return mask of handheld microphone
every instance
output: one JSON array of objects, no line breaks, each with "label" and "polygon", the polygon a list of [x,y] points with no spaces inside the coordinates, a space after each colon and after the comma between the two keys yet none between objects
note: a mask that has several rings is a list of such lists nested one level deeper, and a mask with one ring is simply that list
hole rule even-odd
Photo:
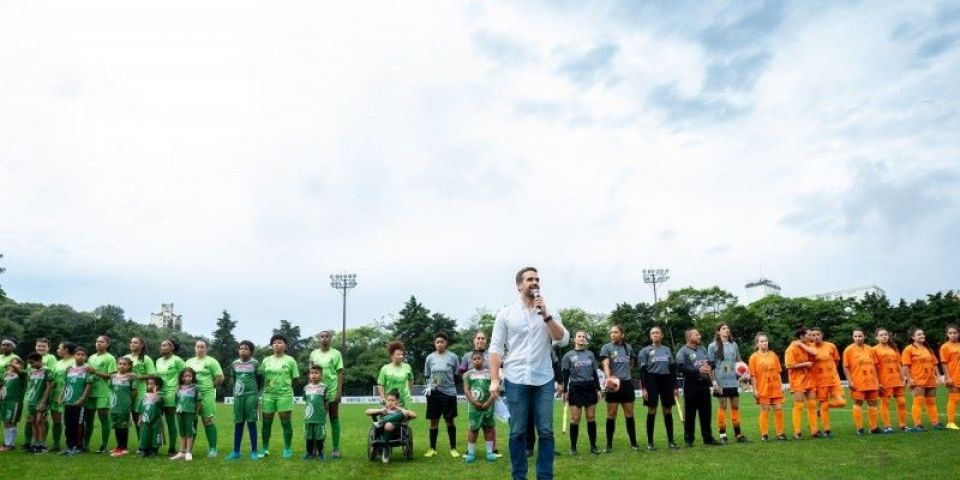
[{"label": "handheld microphone", "polygon": [[[541,297],[539,289],[532,289],[531,292],[535,300],[536,299]],[[537,309],[538,314],[542,315],[543,313],[542,309],[540,306],[536,306],[536,311]]]}]

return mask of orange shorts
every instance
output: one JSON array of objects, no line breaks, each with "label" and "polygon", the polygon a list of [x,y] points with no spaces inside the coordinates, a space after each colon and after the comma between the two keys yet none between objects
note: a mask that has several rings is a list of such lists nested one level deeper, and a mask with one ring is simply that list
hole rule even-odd
[{"label": "orange shorts", "polygon": [[874,390],[866,391],[856,390],[851,392],[852,399],[857,401],[868,400],[876,400],[879,396],[878,391]]},{"label": "orange shorts", "polygon": [[826,401],[830,400],[844,397],[842,386],[838,385],[835,386],[817,387],[816,392],[816,396],[817,400],[822,401]]},{"label": "orange shorts", "polygon": [[756,403],[759,405],[781,405],[785,402],[783,397],[770,397],[756,396]]},{"label": "orange shorts", "polygon": [[904,387],[900,386],[901,387],[891,387],[883,389],[880,396],[885,398],[902,397],[905,395]]}]

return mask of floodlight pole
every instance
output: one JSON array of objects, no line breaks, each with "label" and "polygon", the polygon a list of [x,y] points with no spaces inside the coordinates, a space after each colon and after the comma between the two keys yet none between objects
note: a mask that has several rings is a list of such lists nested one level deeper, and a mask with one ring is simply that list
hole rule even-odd
[{"label": "floodlight pole", "polygon": [[[657,289],[657,285],[664,283],[670,279],[669,269],[643,269],[643,279],[644,283],[652,285],[654,297],[654,307],[658,302]],[[672,347],[675,348],[675,344],[672,329],[668,328],[670,334]]]},{"label": "floodlight pole", "polygon": [[357,275],[353,273],[342,273],[338,274],[330,274],[331,287],[341,292],[342,296],[342,350],[346,350],[346,301],[348,291],[357,285],[356,277]]}]

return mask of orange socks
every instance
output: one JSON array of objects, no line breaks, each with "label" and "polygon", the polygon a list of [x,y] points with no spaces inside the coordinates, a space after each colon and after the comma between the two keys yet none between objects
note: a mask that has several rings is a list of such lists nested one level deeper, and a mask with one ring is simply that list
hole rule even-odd
[{"label": "orange socks", "polygon": [[761,435],[766,436],[769,432],[769,411],[762,409],[760,413],[759,420],[759,426]]},{"label": "orange socks", "polygon": [[938,410],[935,397],[926,397],[925,400],[927,413],[931,423],[934,424],[939,424]]},{"label": "orange socks", "polygon": [[885,397],[880,397],[880,414],[885,427],[891,427],[891,420],[889,408],[889,398]]},{"label": "orange socks", "polygon": [[830,431],[831,429],[830,413],[829,412],[830,406],[828,402],[822,402],[820,408],[820,415],[822,424],[825,431]]},{"label": "orange socks", "polygon": [[811,434],[818,432],[816,412],[816,399],[806,399],[805,404],[807,410],[808,416],[808,421],[810,428]]},{"label": "orange socks", "polygon": [[739,428],[741,424],[740,413],[739,408],[731,408],[731,412],[732,422],[735,429],[735,430]]},{"label": "orange socks", "polygon": [[906,411],[907,413],[905,396],[901,396],[896,398],[896,404],[898,421],[900,427],[906,427]]},{"label": "orange socks", "polygon": [[802,433],[801,427],[802,417],[803,408],[804,406],[802,401],[795,401],[792,408],[792,415],[791,415],[793,427],[793,431],[795,435]]},{"label": "orange socks", "polygon": [[726,433],[726,409],[720,408],[717,413],[717,422],[720,435]]},{"label": "orange socks", "polygon": [[775,426],[777,435],[784,435],[784,413],[782,409],[776,409],[774,413],[775,417]]},{"label": "orange socks", "polygon": [[914,426],[918,426],[922,425],[922,411],[923,407],[924,399],[923,397],[915,396],[912,402],[911,414]]},{"label": "orange socks", "polygon": [[878,410],[876,405],[868,405],[868,414],[869,424],[870,430],[876,430],[878,427]]},{"label": "orange socks", "polygon": [[960,403],[960,392],[948,392],[947,415],[947,423],[954,423],[956,418],[957,405]]},{"label": "orange socks", "polygon": [[859,430],[863,428],[863,418],[862,405],[858,403],[854,403],[852,410],[853,420],[855,428]]}]

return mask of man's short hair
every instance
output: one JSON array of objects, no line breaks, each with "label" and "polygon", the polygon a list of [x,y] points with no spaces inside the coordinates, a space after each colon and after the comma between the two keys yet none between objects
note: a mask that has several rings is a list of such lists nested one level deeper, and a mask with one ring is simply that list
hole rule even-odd
[{"label": "man's short hair", "polygon": [[698,332],[698,329],[696,328],[689,328],[684,331],[685,339],[685,340],[690,338],[693,331],[694,332]]},{"label": "man's short hair", "polygon": [[516,283],[518,286],[521,282],[525,273],[531,271],[537,273],[538,273],[538,271],[535,267],[529,266],[528,266],[519,270],[516,275]]}]

